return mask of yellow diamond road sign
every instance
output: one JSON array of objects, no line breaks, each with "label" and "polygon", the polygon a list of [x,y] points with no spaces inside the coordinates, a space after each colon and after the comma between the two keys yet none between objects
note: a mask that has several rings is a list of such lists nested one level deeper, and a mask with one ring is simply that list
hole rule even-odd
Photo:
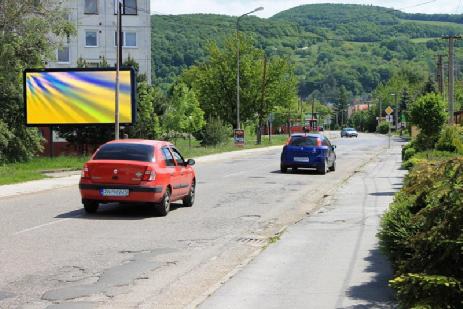
[{"label": "yellow diamond road sign", "polygon": [[389,105],[385,110],[385,111],[389,116],[393,111],[393,110]]}]

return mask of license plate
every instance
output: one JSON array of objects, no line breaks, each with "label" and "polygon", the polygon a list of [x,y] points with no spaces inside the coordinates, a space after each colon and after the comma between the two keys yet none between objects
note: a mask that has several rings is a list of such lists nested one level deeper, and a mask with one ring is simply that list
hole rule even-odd
[{"label": "license plate", "polygon": [[294,157],[294,161],[297,162],[302,162],[306,163],[309,162],[309,158],[307,157]]},{"label": "license plate", "polygon": [[100,193],[102,196],[119,197],[124,197],[129,196],[129,189],[100,189]]}]

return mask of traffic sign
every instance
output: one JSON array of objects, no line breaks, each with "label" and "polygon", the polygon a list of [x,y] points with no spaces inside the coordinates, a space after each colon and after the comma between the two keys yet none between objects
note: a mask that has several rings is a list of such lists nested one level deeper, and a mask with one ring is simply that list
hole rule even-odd
[{"label": "traffic sign", "polygon": [[385,112],[389,115],[394,111],[389,105],[385,110]]},{"label": "traffic sign", "polygon": [[234,141],[235,145],[239,146],[243,146],[245,143],[245,131],[241,129],[235,129],[234,132]]}]

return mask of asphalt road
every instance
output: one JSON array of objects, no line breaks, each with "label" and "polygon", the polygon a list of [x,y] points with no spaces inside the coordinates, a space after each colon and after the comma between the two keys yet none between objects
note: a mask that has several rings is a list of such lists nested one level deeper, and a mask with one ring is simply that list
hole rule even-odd
[{"label": "asphalt road", "polygon": [[361,134],[358,139],[337,139],[333,143],[337,145],[337,170],[324,176],[308,171],[284,174],[279,173],[279,149],[221,157],[197,165],[198,190],[196,204],[191,208],[183,208],[179,203],[167,217],[155,217],[149,206],[111,205],[101,208],[96,215],[85,215],[81,207],[77,185],[48,191],[7,198],[0,198],[0,308],[146,308],[174,308],[193,307],[201,303],[225,281],[262,251],[272,237],[286,227],[313,213],[353,175],[383,152],[388,145],[385,136]]},{"label": "asphalt road", "polygon": [[326,200],[321,209],[288,228],[279,240],[272,245],[227,282],[202,304],[200,308],[242,309],[265,308],[270,309],[289,308],[294,309],[345,308],[396,308],[392,291],[388,286],[388,282],[393,276],[389,263],[380,252],[376,235],[378,230],[381,216],[391,203],[396,192],[401,188],[403,178],[406,172],[400,168],[401,164],[400,143],[393,143],[391,149],[381,154],[361,169],[337,190],[331,198]]}]

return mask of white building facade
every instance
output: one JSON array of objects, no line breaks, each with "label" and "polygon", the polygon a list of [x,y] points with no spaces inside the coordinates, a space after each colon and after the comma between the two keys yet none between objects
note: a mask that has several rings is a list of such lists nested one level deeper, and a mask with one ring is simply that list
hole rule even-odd
[{"label": "white building facade", "polygon": [[[77,32],[75,36],[70,37],[62,43],[62,47],[56,51],[56,60],[49,62],[48,67],[55,68],[77,67],[79,58],[86,61],[88,67],[97,67],[104,58],[112,66],[116,65],[117,41],[117,5],[119,0],[62,0],[62,6],[68,10],[68,18],[74,25]],[[150,0],[120,0],[123,4],[122,17],[123,44],[122,53],[123,61],[130,57],[138,63],[140,72],[145,74],[151,84],[151,32],[150,9]]]}]

